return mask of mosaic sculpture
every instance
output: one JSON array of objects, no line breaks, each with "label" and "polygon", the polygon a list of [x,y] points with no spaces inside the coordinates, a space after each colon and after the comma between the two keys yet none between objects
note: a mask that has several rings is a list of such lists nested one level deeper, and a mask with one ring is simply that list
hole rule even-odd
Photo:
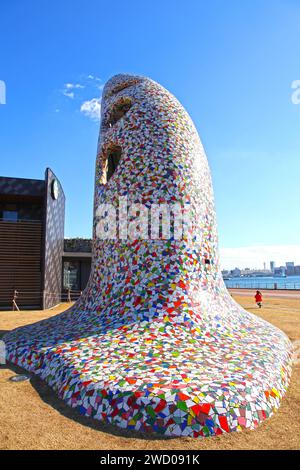
[{"label": "mosaic sculpture", "polygon": [[[161,433],[166,436],[205,437],[255,427],[277,409],[288,385],[291,369],[291,346],[287,337],[277,328],[244,310],[232,299],[225,286],[220,272],[215,214],[210,171],[198,134],[189,116],[177,100],[160,85],[149,79],[135,76],[117,75],[107,82],[103,92],[101,125],[96,170],[93,263],[90,281],[80,300],[69,310],[55,317],[13,331],[5,336],[8,360],[36,374],[50,385],[66,403],[84,415],[131,430]],[[169,237],[163,238],[162,232],[151,237],[136,224],[134,229],[141,235],[135,237],[130,223],[141,216],[135,204],[143,204],[144,214],[156,204],[184,208],[181,213],[192,213],[192,230],[188,229],[178,238],[173,223]],[[128,225],[114,229],[112,205],[121,222],[121,212],[128,217]],[[117,236],[99,237],[103,231]]]}]

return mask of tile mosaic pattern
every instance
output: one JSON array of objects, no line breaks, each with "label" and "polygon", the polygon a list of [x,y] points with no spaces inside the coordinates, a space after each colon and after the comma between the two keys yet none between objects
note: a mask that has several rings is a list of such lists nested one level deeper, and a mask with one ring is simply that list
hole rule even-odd
[{"label": "tile mosaic pattern", "polygon": [[[44,284],[43,309],[50,308],[58,304],[61,300],[61,294],[60,296],[61,286],[62,260],[64,245],[64,233],[65,211],[65,196],[61,184],[52,170],[48,168],[46,171],[46,207],[45,234],[44,269]],[[57,181],[59,190],[57,200],[54,200],[51,195],[51,185],[54,179]]]},{"label": "tile mosaic pattern", "polygon": [[[289,340],[280,330],[242,309],[228,294],[220,274],[216,223],[210,172],[203,148],[191,119],[177,100],[161,86],[147,78],[123,75],[117,75],[107,83],[103,92],[101,127],[96,168],[95,207],[102,203],[112,203],[117,206],[119,196],[127,196],[129,203],[142,202],[150,207],[151,203],[187,203],[193,214],[194,232],[182,240],[98,240],[94,234],[93,265],[90,282],[81,299],[69,310],[53,318],[14,330],[5,337],[7,359],[40,376],[70,405],[84,415],[131,430],[160,433],[166,436],[205,437],[255,427],[277,409],[288,385],[291,369],[291,346]],[[121,164],[105,186],[107,150],[113,145],[122,147]],[[110,120],[115,106],[123,102],[132,105],[122,118],[110,125]]]}]

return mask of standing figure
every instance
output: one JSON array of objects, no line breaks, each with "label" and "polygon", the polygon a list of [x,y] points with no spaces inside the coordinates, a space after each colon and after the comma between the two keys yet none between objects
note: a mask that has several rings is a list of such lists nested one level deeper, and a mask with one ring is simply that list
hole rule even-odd
[{"label": "standing figure", "polygon": [[259,308],[262,308],[262,293],[258,290],[257,290],[255,295],[255,299],[256,303]]}]

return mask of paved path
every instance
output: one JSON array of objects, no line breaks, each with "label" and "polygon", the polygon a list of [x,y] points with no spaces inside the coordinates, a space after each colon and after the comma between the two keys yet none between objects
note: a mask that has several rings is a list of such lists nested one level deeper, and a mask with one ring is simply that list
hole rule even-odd
[{"label": "paved path", "polygon": [[[298,290],[268,290],[260,289],[264,297],[272,297],[285,298],[289,298],[300,299],[300,291]],[[229,288],[229,293],[244,296],[254,296],[256,291],[256,289],[241,289]]]}]

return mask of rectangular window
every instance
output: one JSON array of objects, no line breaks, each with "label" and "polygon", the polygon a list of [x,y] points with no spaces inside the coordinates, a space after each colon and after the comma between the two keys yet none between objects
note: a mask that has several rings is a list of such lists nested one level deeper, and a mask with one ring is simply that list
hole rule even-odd
[{"label": "rectangular window", "polygon": [[64,264],[63,273],[64,278],[63,287],[66,290],[70,289],[71,290],[80,290],[79,287],[80,265],[78,261],[70,262],[66,262],[65,260]]},{"label": "rectangular window", "polygon": [[18,221],[18,213],[17,211],[9,210],[4,210],[3,213],[3,220],[6,221],[11,221],[15,222]]}]

